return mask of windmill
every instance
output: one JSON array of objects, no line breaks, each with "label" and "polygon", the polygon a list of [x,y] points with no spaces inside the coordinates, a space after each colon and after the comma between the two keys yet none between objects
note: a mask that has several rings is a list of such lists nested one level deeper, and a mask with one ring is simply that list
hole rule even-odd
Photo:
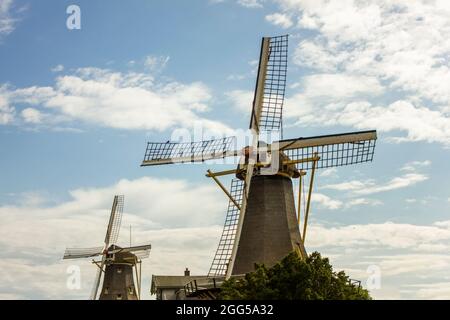
[{"label": "windmill", "polygon": [[[206,176],[212,178],[226,194],[229,199],[228,211],[223,232],[208,276],[226,276],[239,275],[254,271],[254,263],[263,263],[270,267],[294,250],[302,257],[306,257],[305,242],[315,170],[372,161],[377,137],[376,130],[304,138],[282,139],[282,115],[286,82],[288,50],[288,35],[274,37],[264,37],[262,41],[258,71],[250,122],[251,140],[246,148],[237,148],[237,136],[190,143],[169,142],[165,143],[148,142],[142,166],[198,162],[214,159],[230,157],[241,157],[237,169],[218,172],[208,171]],[[306,203],[303,230],[300,230],[301,196],[303,185],[303,177],[311,170],[307,199],[303,199]],[[217,177],[236,174],[229,191],[224,187]],[[299,179],[299,201],[296,212],[292,179]],[[278,133],[280,137],[277,141],[263,141],[270,133]]]},{"label": "windmill", "polygon": [[[98,289],[103,275],[103,283],[101,292],[99,298],[101,300],[140,300],[141,278],[141,259],[147,258],[151,249],[151,245],[132,246],[123,248],[116,245],[118,238],[121,224],[124,202],[124,196],[117,194],[114,198],[109,221],[103,247],[85,248],[71,248],[66,249],[63,259],[73,259],[101,257],[100,261],[92,261],[98,268],[94,284],[91,295],[92,300],[97,299]],[[134,283],[133,271],[135,271],[135,275],[137,283],[137,289]]]}]

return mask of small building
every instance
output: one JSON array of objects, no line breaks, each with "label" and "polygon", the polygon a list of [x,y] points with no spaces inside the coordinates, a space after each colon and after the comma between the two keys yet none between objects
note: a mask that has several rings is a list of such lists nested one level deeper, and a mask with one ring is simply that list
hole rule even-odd
[{"label": "small building", "polygon": [[156,300],[194,300],[186,296],[185,290],[185,286],[194,281],[204,279],[208,276],[191,276],[188,268],[186,268],[183,276],[174,276],[156,275],[152,275],[151,290],[151,294],[156,296]]}]

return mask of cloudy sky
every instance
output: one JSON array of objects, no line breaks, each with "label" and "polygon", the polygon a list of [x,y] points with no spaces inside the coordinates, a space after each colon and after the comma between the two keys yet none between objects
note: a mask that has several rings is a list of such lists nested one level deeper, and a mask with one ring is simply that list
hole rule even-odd
[{"label": "cloudy sky", "polygon": [[[261,36],[290,34],[288,85],[284,119],[286,138],[377,128],[379,135],[374,163],[321,171],[317,177],[306,250],[317,250],[329,257],[336,269],[343,269],[365,285],[369,275],[380,274],[381,286],[370,291],[378,299],[450,298],[450,171],[450,2],[446,0],[385,0],[371,1],[278,0],[132,1],[125,6],[122,1],[54,1],[0,0],[0,264],[0,299],[83,299],[88,297],[96,271],[89,261],[61,261],[65,246],[101,246],[114,193],[126,195],[121,244],[129,243],[128,226],[132,226],[132,243],[153,243],[152,254],[144,263],[143,297],[148,299],[151,274],[181,274],[186,266],[195,274],[207,274],[218,241],[228,201],[220,190],[203,175],[208,168],[219,169],[225,166],[201,164],[140,168],[146,141],[167,141],[175,130],[201,128],[211,132],[228,132],[247,128]],[[66,8],[73,3],[81,8],[81,30],[68,30]],[[77,290],[67,288],[67,270],[72,264],[81,267],[82,286]]]}]

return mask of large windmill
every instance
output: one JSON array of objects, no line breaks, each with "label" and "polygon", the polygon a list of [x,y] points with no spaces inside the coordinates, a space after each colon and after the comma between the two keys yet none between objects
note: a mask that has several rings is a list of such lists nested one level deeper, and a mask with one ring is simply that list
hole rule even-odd
[{"label": "large windmill", "polygon": [[[104,243],[103,247],[85,248],[76,248],[66,249],[63,259],[72,259],[101,257],[101,260],[93,262],[98,268],[91,296],[92,301],[97,299],[98,290],[103,276],[103,283],[99,298],[101,300],[136,300],[140,299],[141,280],[141,259],[147,258],[151,249],[151,245],[132,246],[123,248],[116,245],[118,238],[121,224],[124,202],[124,197],[116,195],[114,198]],[[137,284],[137,289],[134,283],[133,270],[135,273]]]},{"label": "large windmill", "polygon": [[[222,236],[208,276],[227,276],[244,274],[253,270],[255,263],[262,263],[271,266],[292,251],[297,251],[302,258],[306,255],[304,244],[315,170],[372,161],[377,137],[376,131],[368,131],[282,140],[282,115],[286,82],[288,46],[288,35],[275,37],[266,37],[262,39],[259,65],[250,122],[251,140],[248,147],[237,149],[235,137],[188,143],[148,143],[142,166],[158,165],[176,163],[198,162],[225,157],[241,157],[237,169],[218,172],[208,171],[207,176],[214,179],[229,198],[229,207]],[[300,198],[302,185],[301,181],[307,170],[311,171],[302,234],[300,230]],[[231,190],[227,190],[219,181],[218,177],[235,173],[237,179],[232,181]],[[298,212],[295,208],[292,178],[300,179]],[[268,133],[278,132],[281,137],[278,141],[262,141]]]}]

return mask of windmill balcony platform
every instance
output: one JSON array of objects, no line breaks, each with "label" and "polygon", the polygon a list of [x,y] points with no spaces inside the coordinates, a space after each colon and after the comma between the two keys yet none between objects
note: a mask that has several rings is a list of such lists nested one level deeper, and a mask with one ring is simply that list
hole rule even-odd
[{"label": "windmill balcony platform", "polygon": [[[225,277],[208,277],[200,279],[195,279],[186,284],[184,288],[184,292],[187,297],[191,298],[195,298],[207,300],[212,300],[217,299],[218,294],[225,280]],[[235,275],[231,278],[240,279],[245,278],[245,275]]]}]

